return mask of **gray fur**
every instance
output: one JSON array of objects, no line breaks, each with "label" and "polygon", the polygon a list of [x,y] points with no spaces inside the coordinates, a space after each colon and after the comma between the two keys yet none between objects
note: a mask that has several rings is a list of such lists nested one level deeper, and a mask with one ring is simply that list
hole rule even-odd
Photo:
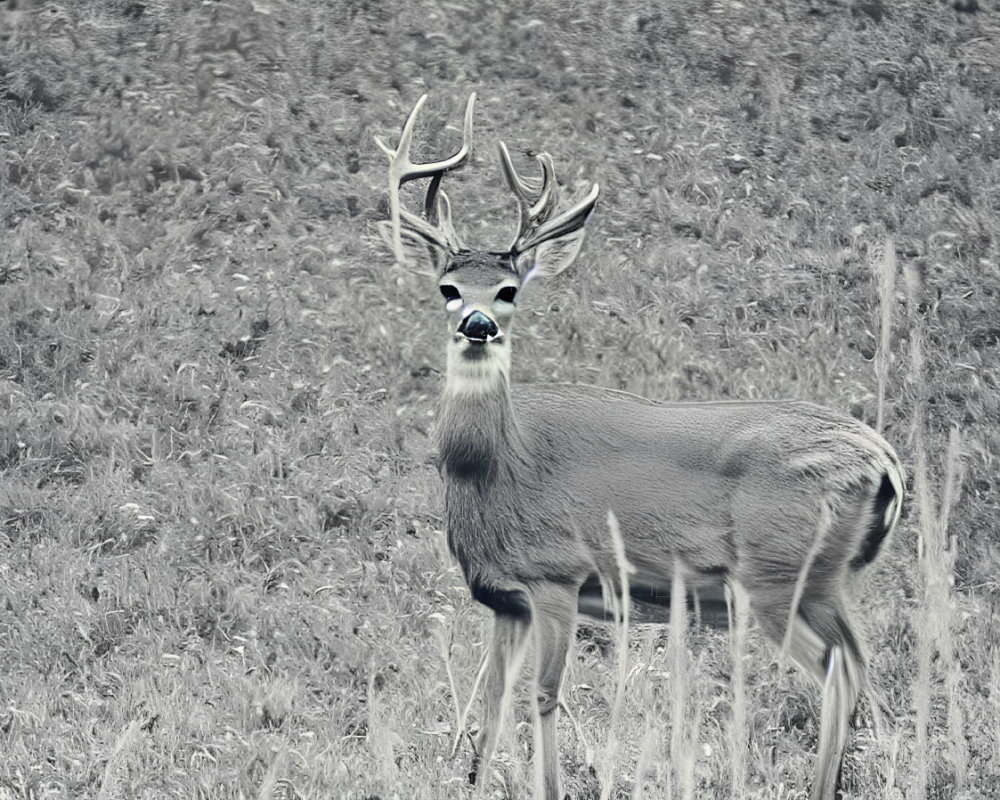
[{"label": "gray fur", "polygon": [[449,540],[469,579],[503,588],[515,588],[556,579],[580,587],[595,566],[612,558],[605,522],[608,508],[614,511],[622,524],[629,560],[642,574],[659,575],[677,557],[699,583],[706,574],[772,587],[795,579],[812,539],[821,500],[834,496],[837,534],[812,565],[817,580],[834,580],[861,548],[883,473],[899,473],[893,453],[881,438],[857,420],[808,403],[743,403],[653,404],[631,395],[577,385],[524,385],[507,395],[503,380],[490,393],[463,401],[453,397],[443,404],[438,428],[440,455],[446,485]]}]

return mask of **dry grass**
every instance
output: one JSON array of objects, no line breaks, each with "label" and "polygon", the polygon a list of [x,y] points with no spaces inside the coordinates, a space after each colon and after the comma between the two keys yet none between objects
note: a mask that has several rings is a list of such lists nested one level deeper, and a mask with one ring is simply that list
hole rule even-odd
[{"label": "dry grass", "polygon": [[[957,604],[953,592],[958,536],[950,531],[949,523],[962,480],[962,444],[958,426],[951,427],[941,467],[934,471],[942,477],[934,482],[928,458],[924,400],[927,395],[922,324],[914,327],[911,341],[912,381],[918,393],[913,420],[913,438],[916,454],[913,483],[918,517],[918,561],[922,603],[914,617],[917,645],[917,675],[913,687],[915,713],[915,773],[909,797],[927,797],[929,781],[934,770],[942,771],[960,794],[968,783],[969,746],[966,740],[961,701],[962,670],[956,659],[953,637],[960,621],[956,618]],[[933,730],[943,724],[941,719],[932,720],[932,707],[934,712],[943,715],[946,734],[943,745],[932,746]],[[907,281],[911,293],[908,299],[911,306],[916,304],[915,289],[919,282],[912,274]],[[934,483],[940,483],[939,501],[935,502]]]},{"label": "dry grass", "polygon": [[[847,797],[995,797],[1000,659],[996,645],[1000,434],[1000,120],[993,6],[972,14],[925,2],[760,5],[546,0],[528,5],[356,2],[7,2],[0,6],[0,744],[0,797],[131,797],[434,798],[467,793],[468,746],[451,760],[457,710],[473,690],[487,622],[447,558],[430,437],[443,358],[434,281],[394,266],[375,229],[387,215],[385,159],[371,137],[393,139],[405,112],[423,91],[431,94],[416,136],[416,157],[453,150],[463,99],[478,91],[473,164],[449,189],[458,225],[469,243],[496,247],[508,241],[512,216],[491,142],[502,135],[517,160],[547,148],[569,193],[597,179],[603,195],[575,270],[527,293],[518,318],[516,380],[581,380],[671,399],[805,397],[883,424],[913,476],[908,514],[864,598],[874,649],[872,679],[894,716],[876,741],[864,706],[844,771]],[[690,627],[679,648],[660,630],[632,630],[622,682],[606,628],[583,625],[571,660],[561,735],[565,788],[573,797],[742,796],[802,798],[816,747],[818,691],[781,664],[751,625],[741,645]],[[489,796],[526,797],[530,788],[530,713],[521,696]],[[889,265],[894,250],[906,291],[888,284]],[[601,750],[614,728],[616,760]]]}]

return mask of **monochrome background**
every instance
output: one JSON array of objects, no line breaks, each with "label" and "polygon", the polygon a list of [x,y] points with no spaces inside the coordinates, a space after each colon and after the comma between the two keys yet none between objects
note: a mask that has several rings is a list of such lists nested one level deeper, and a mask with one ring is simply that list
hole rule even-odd
[{"label": "monochrome background", "polygon": [[[412,103],[429,92],[413,150],[424,161],[456,150],[465,98],[477,91],[472,164],[447,180],[458,229],[472,246],[506,248],[517,214],[501,176],[495,142],[502,137],[523,173],[547,150],[568,196],[602,185],[582,254],[570,272],[526,291],[514,336],[514,379],[590,382],[669,400],[806,398],[876,422],[882,385],[884,429],[909,474],[907,510],[887,554],[859,600],[873,646],[872,683],[879,703],[863,702],[843,773],[847,797],[982,798],[999,795],[1000,421],[1000,29],[997,0],[818,0],[770,3],[700,0],[390,2],[381,0],[5,2],[0,14],[0,798],[430,798],[467,796],[470,745],[449,756],[483,650],[488,613],[472,603],[443,541],[442,496],[431,440],[446,334],[436,282],[426,269],[398,267],[375,231],[387,214],[386,160],[372,136],[393,143]],[[692,629],[684,653],[671,653],[665,628],[631,630],[624,713],[610,717],[618,634],[607,626],[583,625],[571,658],[561,735],[564,788],[571,797],[804,797],[815,751],[820,693],[754,631],[739,651],[746,691],[733,694],[728,639]],[[489,796],[530,797],[530,726],[522,696],[509,724]],[[745,710],[749,748],[732,750],[733,709]],[[746,768],[746,786],[732,787],[734,766]]]}]

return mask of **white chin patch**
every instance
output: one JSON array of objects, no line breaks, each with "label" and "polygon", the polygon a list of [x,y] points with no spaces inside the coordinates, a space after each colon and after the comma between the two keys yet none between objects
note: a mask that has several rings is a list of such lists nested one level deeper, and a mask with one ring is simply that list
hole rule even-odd
[{"label": "white chin patch", "polygon": [[463,303],[462,298],[455,298],[446,302],[446,310],[449,312],[454,312],[460,309]]}]

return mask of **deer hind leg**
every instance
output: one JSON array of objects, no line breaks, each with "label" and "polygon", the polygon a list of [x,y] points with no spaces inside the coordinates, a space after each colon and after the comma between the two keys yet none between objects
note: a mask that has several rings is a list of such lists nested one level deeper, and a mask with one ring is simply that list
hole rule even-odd
[{"label": "deer hind leg", "polygon": [[534,599],[535,631],[537,660],[536,691],[539,725],[536,740],[535,794],[549,800],[559,800],[559,765],[557,741],[557,721],[560,690],[569,650],[576,628],[577,591],[573,588],[552,585],[536,591]]},{"label": "deer hind leg", "polygon": [[[851,727],[851,720],[865,680],[866,660],[858,635],[851,623],[846,607],[840,598],[821,597],[806,594],[793,618],[787,638],[789,655],[818,680],[822,687],[822,703],[816,775],[811,795],[812,800],[835,800],[843,757]],[[763,626],[776,642],[786,640],[784,625],[788,609],[772,608],[769,614],[758,614]]]},{"label": "deer hind leg", "polygon": [[494,618],[492,639],[485,669],[482,718],[476,748],[471,779],[482,793],[485,789],[485,777],[496,747],[504,711],[509,704],[512,688],[521,670],[530,622],[530,617],[513,616],[497,613]]},{"label": "deer hind leg", "polygon": [[812,800],[835,800],[845,750],[855,709],[866,678],[867,662],[865,654],[845,608],[839,603],[837,607],[820,606],[817,610],[806,604],[799,618],[805,618],[812,629],[819,632],[825,644],[823,667],[821,717],[816,776],[812,793]]}]

